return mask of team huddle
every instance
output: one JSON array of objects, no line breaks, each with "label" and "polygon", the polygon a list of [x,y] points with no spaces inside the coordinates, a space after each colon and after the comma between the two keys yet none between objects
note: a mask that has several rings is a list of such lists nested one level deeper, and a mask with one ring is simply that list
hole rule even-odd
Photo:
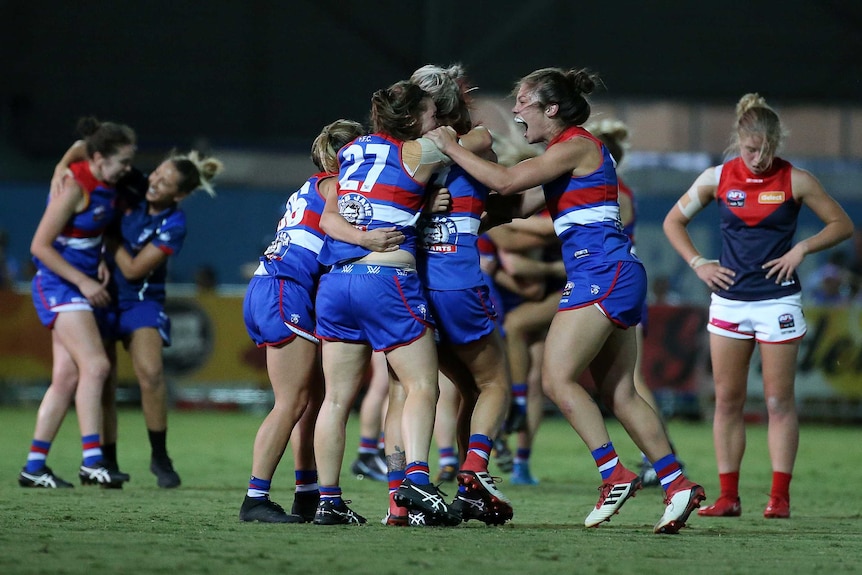
[{"label": "team huddle", "polygon": [[[601,477],[600,497],[583,522],[589,528],[610,520],[648,479],[620,463],[597,400],[621,422],[665,496],[654,533],[677,534],[706,498],[704,487],[688,479],[647,390],[637,383],[640,325],[645,322],[647,274],[633,247],[631,196],[616,174],[623,153],[590,124],[589,97],[600,79],[588,70],[538,69],[517,81],[512,116],[526,143],[543,146],[534,157],[503,158],[501,137],[471,120],[470,86],[461,66],[428,66],[371,96],[370,127],[345,119],[326,125],[311,146],[317,170],[290,199],[247,289],[243,310],[249,337],[264,349],[275,402],[255,437],[251,475],[239,519],[271,523],[364,524],[367,519],[349,506],[339,485],[348,417],[374,357],[384,355],[389,384],[382,434],[389,502],[382,521],[385,525],[455,526],[471,519],[498,526],[514,518],[514,507],[488,469],[513,412],[526,419],[524,374],[513,377],[502,327],[503,303],[483,263],[489,229],[543,211],[561,259],[559,290],[552,292],[542,354],[540,387],[589,448]],[[139,381],[152,450],[151,468],[162,488],[181,484],[166,448],[167,412],[161,348],[171,342],[164,306],[167,259],[181,248],[186,226],[178,203],[198,187],[211,191],[210,181],[222,168],[217,159],[174,153],[128,195],[135,134],[126,126],[94,123],[82,130],[85,143],[61,160],[32,249],[40,268],[33,284],[34,302],[44,324],[52,329],[54,368],[20,484],[25,487],[72,487],[45,465],[48,449],[73,398],[77,402],[83,447],[80,482],[118,488],[129,479],[117,465],[112,369],[118,340],[128,348]],[[789,484],[799,436],[793,403],[793,365],[805,328],[796,269],[804,256],[849,238],[853,223],[811,175],[776,157],[781,131],[777,116],[757,94],[748,94],[737,107],[736,158],[701,175],[664,220],[669,241],[713,292],[709,327],[716,385],[716,450],[722,494],[700,516],[733,516],[742,513],[737,488],[743,448],[739,443],[747,366],[755,341],[764,343],[764,383],[771,398],[770,417],[786,439],[773,445],[773,485],[765,517],[790,517]],[[458,493],[448,501],[431,479],[429,461],[443,379],[454,385],[459,457],[450,456]],[[723,247],[719,261],[700,256],[685,229],[687,223],[713,199],[722,207]],[[270,499],[271,480],[288,444],[293,452],[296,487],[290,512]],[[826,224],[821,232],[792,246],[796,217],[803,202]],[[593,378],[595,395],[577,380],[587,370]]]}]

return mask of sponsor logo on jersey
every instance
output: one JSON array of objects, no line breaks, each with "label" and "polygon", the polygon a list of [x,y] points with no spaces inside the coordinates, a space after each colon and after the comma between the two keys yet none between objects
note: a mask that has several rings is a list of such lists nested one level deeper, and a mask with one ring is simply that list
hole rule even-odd
[{"label": "sponsor logo on jersey", "polygon": [[431,252],[442,253],[454,253],[458,251],[456,245],[450,244],[440,244],[434,245],[426,246],[426,249]]},{"label": "sponsor logo on jersey", "polygon": [[726,197],[727,205],[731,207],[743,207],[745,203],[746,196],[746,192],[739,190],[731,190],[727,192]]},{"label": "sponsor logo on jersey", "polygon": [[787,313],[779,315],[778,320],[779,326],[782,330],[794,328],[795,324],[794,315]]},{"label": "sponsor logo on jersey", "polygon": [[591,284],[590,289],[591,294],[593,295],[597,295],[600,291],[600,287],[596,284]]},{"label": "sponsor logo on jersey", "polygon": [[583,249],[575,251],[574,256],[577,260],[578,259],[589,256],[589,250],[587,249]]},{"label": "sponsor logo on jersey", "polygon": [[758,204],[780,204],[784,202],[786,196],[784,191],[766,191],[760,193],[758,197]]}]

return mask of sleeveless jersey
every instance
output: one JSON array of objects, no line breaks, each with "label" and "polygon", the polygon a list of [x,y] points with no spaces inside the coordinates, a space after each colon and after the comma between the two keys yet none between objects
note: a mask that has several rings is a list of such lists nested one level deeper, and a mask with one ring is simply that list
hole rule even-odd
[{"label": "sleeveless jersey", "polygon": [[619,193],[628,197],[631,205],[632,214],[632,218],[630,222],[626,224],[624,224],[623,231],[629,238],[634,246],[635,242],[635,230],[637,219],[637,206],[633,191],[629,186],[624,183],[622,179],[618,177],[618,185]]},{"label": "sleeveless jersey", "polygon": [[548,144],[548,148],[558,143],[580,137],[586,137],[599,148],[603,159],[602,164],[591,174],[576,177],[570,174],[564,174],[555,180],[543,185],[547,208],[553,219],[556,233],[562,243],[562,251],[567,273],[574,267],[590,262],[639,261],[631,252],[632,244],[622,227],[618,201],[618,183],[614,160],[605,146],[588,131],[580,127],[569,127]]},{"label": "sleeveless jersey", "polygon": [[[132,257],[136,257],[147,244],[151,244],[170,256],[180,252],[187,232],[185,212],[174,206],[154,215],[149,214],[149,204],[145,201],[140,201],[127,209],[121,218],[120,229],[123,246]],[[150,300],[164,303],[166,295],[165,288],[167,276],[167,260],[140,280],[129,280],[114,266],[115,271],[113,275],[117,289],[117,300],[122,302]]]},{"label": "sleeveless jersey", "polygon": [[[115,188],[98,180],[92,174],[87,161],[73,163],[69,168],[83,192],[87,203],[83,211],[72,216],[52,245],[62,257],[77,269],[91,277],[96,277],[101,254],[103,232],[114,219],[116,194]],[[54,274],[37,259],[32,259],[40,272]]]},{"label": "sleeveless jersey", "polygon": [[277,227],[274,239],[260,258],[260,264],[255,275],[266,275],[283,279],[292,279],[313,295],[318,280],[324,269],[317,259],[324,242],[325,235],[320,226],[320,220],[325,204],[325,199],[319,189],[320,182],[334,174],[318,173],[313,176],[287,200],[285,212]]},{"label": "sleeveless jersey", "polygon": [[[371,230],[381,227],[394,226],[404,234],[405,240],[400,247],[416,256],[416,226],[424,199],[425,185],[414,179],[404,168],[401,155],[403,143],[383,134],[372,134],[359,137],[341,149],[338,155],[340,164],[338,194],[339,211],[346,220],[363,231]],[[363,247],[326,237],[318,259],[325,265],[346,263],[372,253]]]},{"label": "sleeveless jersey", "polygon": [[425,286],[430,289],[441,290],[451,290],[471,288],[484,285],[484,278],[480,268],[479,251],[477,246],[479,226],[489,189],[471,177],[460,166],[454,165],[449,167],[438,176],[437,181],[441,187],[447,187],[451,195],[451,208],[447,213],[435,214],[429,218],[422,218],[420,228],[423,232],[419,238],[421,249],[417,258],[418,270]]},{"label": "sleeveless jersey", "polygon": [[801,205],[793,198],[791,180],[792,164],[776,157],[770,170],[764,174],[752,174],[741,158],[735,158],[716,168],[718,182],[716,197],[719,211],[722,240],[720,264],[737,272],[731,289],[716,291],[717,295],[728,299],[750,301],[779,298],[799,292],[801,288],[797,274],[779,286],[775,284],[774,278],[766,279],[767,270],[761,268],[765,262],[780,257],[791,249]]}]

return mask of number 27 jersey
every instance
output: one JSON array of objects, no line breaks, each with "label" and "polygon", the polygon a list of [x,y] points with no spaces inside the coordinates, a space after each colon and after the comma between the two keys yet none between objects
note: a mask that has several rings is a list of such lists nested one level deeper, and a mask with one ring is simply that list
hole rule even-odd
[{"label": "number 27 jersey", "polygon": [[[404,167],[402,159],[402,142],[381,134],[372,134],[357,138],[339,151],[340,170],[339,174],[338,201],[339,211],[346,220],[359,229],[366,231],[382,227],[394,226],[406,236],[400,247],[415,256],[416,244],[416,224],[424,201],[425,185],[412,177]],[[336,240],[327,236],[318,259],[327,266],[352,261],[368,255],[370,251],[360,246]]]}]

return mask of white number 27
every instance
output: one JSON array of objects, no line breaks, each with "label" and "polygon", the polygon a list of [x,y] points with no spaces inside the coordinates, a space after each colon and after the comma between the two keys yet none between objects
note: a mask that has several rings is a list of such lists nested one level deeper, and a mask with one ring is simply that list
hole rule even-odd
[{"label": "white number 27", "polygon": [[[343,154],[345,158],[349,158],[351,163],[344,175],[339,181],[339,185],[342,190],[351,191],[359,191],[363,193],[369,192],[372,188],[385,167],[387,158],[391,147],[381,144],[369,144],[364,148],[358,144],[354,144],[345,150]],[[364,161],[366,154],[373,156],[374,162],[360,188],[358,180],[350,180],[350,178]]]}]

